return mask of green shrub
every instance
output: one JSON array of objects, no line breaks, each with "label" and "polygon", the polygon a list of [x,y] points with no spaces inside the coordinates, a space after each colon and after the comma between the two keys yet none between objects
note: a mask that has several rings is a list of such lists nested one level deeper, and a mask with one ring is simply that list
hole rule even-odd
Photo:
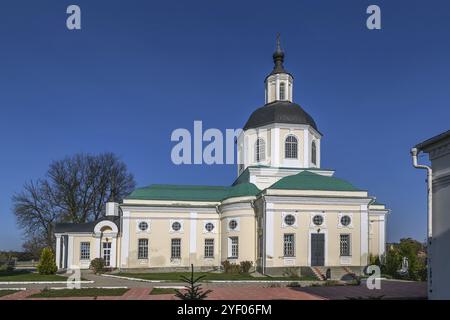
[{"label": "green shrub", "polygon": [[249,272],[253,265],[253,262],[249,261],[244,261],[240,262],[240,270],[241,272],[246,274],[249,273]]},{"label": "green shrub", "polygon": [[231,273],[235,274],[240,273],[240,265],[236,264],[237,263],[232,263],[227,260],[226,260],[222,262],[222,265],[224,269],[225,274],[226,273]]},{"label": "green shrub", "polygon": [[96,258],[91,261],[90,266],[89,268],[94,271],[94,273],[98,274],[104,272],[105,270],[105,262],[103,258]]},{"label": "green shrub", "polygon": [[40,274],[47,275],[55,274],[57,271],[57,267],[55,262],[55,258],[53,252],[51,248],[44,248],[41,253],[40,259],[38,264],[37,269]]},{"label": "green shrub", "polygon": [[299,276],[298,268],[292,267],[288,267],[283,270],[283,276],[290,278],[298,278]]}]

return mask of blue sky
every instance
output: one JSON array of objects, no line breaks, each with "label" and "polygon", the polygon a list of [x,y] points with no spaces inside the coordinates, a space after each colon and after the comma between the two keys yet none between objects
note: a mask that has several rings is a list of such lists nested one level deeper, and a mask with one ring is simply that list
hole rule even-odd
[{"label": "blue sky", "polygon": [[[411,168],[409,150],[415,144],[449,128],[450,44],[448,40],[450,3],[446,1],[264,1],[154,1],[17,0],[0,2],[0,249],[20,249],[22,236],[11,210],[11,196],[20,190],[26,181],[42,177],[51,161],[79,152],[114,152],[123,158],[140,186],[156,183],[205,184],[228,185],[235,179],[236,171],[232,165],[208,165],[175,166],[170,161],[171,133],[176,128],[192,129],[194,120],[202,120],[204,128],[241,128],[252,111],[264,104],[264,78],[270,72],[276,32],[280,32],[286,55],[286,67],[294,76],[294,100],[313,116],[322,134],[322,167],[336,169],[336,175],[370,192],[392,209],[388,227],[388,241],[408,236],[423,240],[426,233],[426,205],[425,172]],[[77,3],[82,9],[82,31],[70,31],[65,28],[66,7]],[[371,4],[380,5],[382,12],[382,30],[370,31],[365,27],[366,7]]]}]

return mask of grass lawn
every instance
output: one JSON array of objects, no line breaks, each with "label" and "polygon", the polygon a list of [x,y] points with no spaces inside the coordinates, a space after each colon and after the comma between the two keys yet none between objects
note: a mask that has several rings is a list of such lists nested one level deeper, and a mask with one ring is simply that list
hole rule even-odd
[{"label": "grass lawn", "polygon": [[3,271],[5,272],[0,272],[0,282],[21,281],[66,281],[67,279],[66,277],[58,275],[41,275],[38,273],[36,273],[28,271]]},{"label": "grass lawn", "polygon": [[153,288],[151,292],[150,291],[150,295],[168,294],[172,294],[174,295],[176,293],[174,288]]},{"label": "grass lawn", "polygon": [[43,290],[39,293],[29,296],[29,298],[52,298],[73,297],[86,297],[109,296],[121,296],[130,289],[122,288],[108,289],[96,288],[84,288],[80,289],[70,289],[48,290]]},{"label": "grass lawn", "polygon": [[[206,276],[201,281],[222,280],[227,280],[231,281],[236,280],[252,280],[256,281],[261,280],[274,280],[295,281],[299,281],[316,280],[315,278],[302,276],[304,277],[254,277],[249,274],[238,274],[216,273],[199,272],[195,272],[193,276],[198,277],[204,275]],[[174,272],[170,273],[120,273],[117,275],[121,276],[140,279],[151,280],[157,280],[172,281],[181,282],[180,276],[190,277],[190,272]]]},{"label": "grass lawn", "polygon": [[21,290],[0,290],[0,297],[6,296],[20,291]]}]

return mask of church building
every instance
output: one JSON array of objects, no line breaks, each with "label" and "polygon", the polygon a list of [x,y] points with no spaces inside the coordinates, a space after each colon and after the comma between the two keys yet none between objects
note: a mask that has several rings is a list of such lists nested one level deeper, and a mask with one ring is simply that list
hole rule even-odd
[{"label": "church building", "polygon": [[198,270],[221,270],[221,263],[226,260],[232,263],[251,261],[256,270],[266,275],[282,275],[287,273],[310,274],[322,279],[328,269],[335,275],[358,273],[368,264],[370,255],[384,255],[386,239],[386,220],[389,210],[365,190],[335,176],[335,170],[321,168],[321,144],[322,134],[313,118],[293,100],[294,78],[284,67],[285,55],[278,40],[273,57],[274,67],[265,80],[265,104],[251,114],[237,140],[237,179],[229,186],[178,185],[152,185],[135,190],[120,203],[107,203],[105,217],[93,222],[81,224],[56,224],[56,262],[59,269],[88,268],[92,259],[102,257],[110,268],[131,271],[163,271],[186,270],[192,264]]}]

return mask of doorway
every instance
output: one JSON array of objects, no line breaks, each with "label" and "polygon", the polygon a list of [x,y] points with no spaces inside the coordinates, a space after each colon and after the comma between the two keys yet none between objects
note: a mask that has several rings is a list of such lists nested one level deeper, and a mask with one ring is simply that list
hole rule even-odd
[{"label": "doorway", "polygon": [[316,233],[312,233],[311,236],[311,266],[324,266],[325,262],[325,234]]},{"label": "doorway", "polygon": [[108,267],[110,267],[111,259],[111,242],[103,242],[103,258],[105,262],[105,266]]}]

